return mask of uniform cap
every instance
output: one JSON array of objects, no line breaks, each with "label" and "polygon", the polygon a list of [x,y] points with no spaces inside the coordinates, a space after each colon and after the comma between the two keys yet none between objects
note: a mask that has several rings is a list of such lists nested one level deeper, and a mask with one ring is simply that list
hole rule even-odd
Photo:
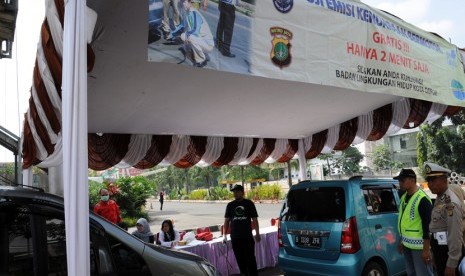
[{"label": "uniform cap", "polygon": [[411,169],[402,169],[399,174],[399,175],[393,178],[393,179],[398,180],[410,177],[411,178],[416,178],[416,176],[415,172]]},{"label": "uniform cap", "polygon": [[235,184],[237,185],[232,186],[234,187],[230,189],[230,191],[234,191],[236,190],[240,191],[244,191],[244,187],[241,185]]},{"label": "uniform cap", "polygon": [[443,175],[447,176],[451,171],[451,170],[445,168],[437,164],[429,162],[425,162],[423,167],[425,172],[426,177],[443,176]]}]

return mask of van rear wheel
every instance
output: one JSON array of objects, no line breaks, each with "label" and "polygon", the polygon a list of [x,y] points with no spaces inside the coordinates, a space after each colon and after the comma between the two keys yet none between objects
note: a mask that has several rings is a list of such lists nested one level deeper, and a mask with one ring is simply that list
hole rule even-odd
[{"label": "van rear wheel", "polygon": [[375,262],[369,262],[365,267],[362,273],[363,276],[385,276],[386,274],[383,268],[379,263]]}]

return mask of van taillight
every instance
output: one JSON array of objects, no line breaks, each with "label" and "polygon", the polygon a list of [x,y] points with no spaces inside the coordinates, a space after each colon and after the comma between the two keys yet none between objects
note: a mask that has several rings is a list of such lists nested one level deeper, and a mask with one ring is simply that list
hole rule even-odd
[{"label": "van taillight", "polygon": [[281,230],[281,220],[278,220],[278,228],[277,232],[278,240],[278,245],[279,247],[283,247],[282,237]]},{"label": "van taillight", "polygon": [[361,247],[357,228],[356,219],[355,217],[352,217],[344,221],[342,228],[341,243],[341,253],[345,253],[350,254],[356,253]]}]

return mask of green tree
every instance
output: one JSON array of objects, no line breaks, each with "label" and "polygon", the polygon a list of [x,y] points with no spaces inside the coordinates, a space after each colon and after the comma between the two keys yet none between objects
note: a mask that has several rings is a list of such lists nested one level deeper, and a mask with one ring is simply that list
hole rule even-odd
[{"label": "green tree", "polygon": [[174,166],[168,166],[165,170],[161,172],[154,175],[153,174],[153,179],[155,183],[157,183],[158,188],[162,190],[170,190],[168,191],[177,190],[182,190],[185,182],[185,174],[184,169],[177,168]]},{"label": "green tree", "polygon": [[402,168],[403,164],[400,162],[396,162],[391,159],[392,155],[390,151],[388,146],[384,144],[380,145],[376,146],[370,156],[372,157],[375,172],[376,171],[385,170],[389,169],[389,170]]},{"label": "green tree", "polygon": [[332,153],[323,153],[318,156],[318,159],[326,161],[326,164],[323,165],[323,175],[326,176],[330,175],[333,167],[332,167],[334,162],[335,162],[334,154]]},{"label": "green tree", "polygon": [[189,176],[191,180],[192,187],[195,188],[209,188],[218,185],[218,178],[220,175],[220,168],[214,167],[212,166],[202,167],[195,166],[189,169]]},{"label": "green tree", "polygon": [[[462,109],[459,113],[451,117],[450,118],[451,121],[453,125],[459,126],[461,125],[465,125],[465,109]],[[443,120],[444,120],[442,116],[441,124]]]},{"label": "green tree", "polygon": [[264,169],[268,170],[269,174],[269,178],[271,179],[271,176],[274,180],[278,180],[284,177],[284,171],[287,166],[287,164],[285,163],[273,162],[275,163],[266,163],[261,165]]},{"label": "green tree", "polygon": [[123,219],[126,216],[137,218],[138,217],[147,217],[144,207],[148,198],[152,196],[155,192],[157,188],[156,184],[152,181],[150,181],[145,177],[139,176],[134,177],[124,177],[117,180],[115,184],[119,192],[114,194],[113,198],[117,203],[120,207],[122,214]]},{"label": "green tree", "polygon": [[97,171],[91,170],[93,169],[88,169],[88,176],[91,177],[97,177],[98,176]]},{"label": "green tree", "polygon": [[343,174],[351,174],[360,172],[361,168],[359,164],[363,160],[364,156],[356,147],[351,146],[346,149],[342,151],[342,156],[336,159],[335,167],[339,169]]},{"label": "green tree", "polygon": [[319,155],[318,158],[327,162],[323,166],[323,171],[325,176],[330,175],[333,169],[337,169],[343,174],[351,174],[360,172],[361,168],[359,164],[363,159],[363,155],[357,148],[353,147],[349,147],[342,151],[340,155],[332,153],[324,153]]},{"label": "green tree", "polygon": [[451,118],[451,122],[459,124],[457,127],[442,127],[443,117],[430,125],[426,124],[420,127],[420,131],[417,135],[418,149],[418,163],[421,168],[425,161],[429,161],[447,166],[451,170],[462,174],[465,173],[465,144],[463,143],[465,136],[464,116],[463,111]]},{"label": "green tree", "polygon": [[1,175],[5,175],[14,176],[14,163],[5,163],[0,169],[0,173]]},{"label": "green tree", "polygon": [[[244,182],[250,182],[255,179],[268,179],[269,171],[268,169],[253,165],[244,165]],[[220,181],[224,180],[232,182],[239,182],[242,180],[241,171],[241,166],[222,166],[222,173]]]}]

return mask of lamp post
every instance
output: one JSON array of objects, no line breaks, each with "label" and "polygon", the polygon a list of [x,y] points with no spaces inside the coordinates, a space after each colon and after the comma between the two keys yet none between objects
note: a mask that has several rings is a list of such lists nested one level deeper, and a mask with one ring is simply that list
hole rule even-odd
[{"label": "lamp post", "polygon": [[244,166],[242,165],[240,166],[241,170],[241,176],[242,186],[244,187],[245,182],[244,177]]}]

